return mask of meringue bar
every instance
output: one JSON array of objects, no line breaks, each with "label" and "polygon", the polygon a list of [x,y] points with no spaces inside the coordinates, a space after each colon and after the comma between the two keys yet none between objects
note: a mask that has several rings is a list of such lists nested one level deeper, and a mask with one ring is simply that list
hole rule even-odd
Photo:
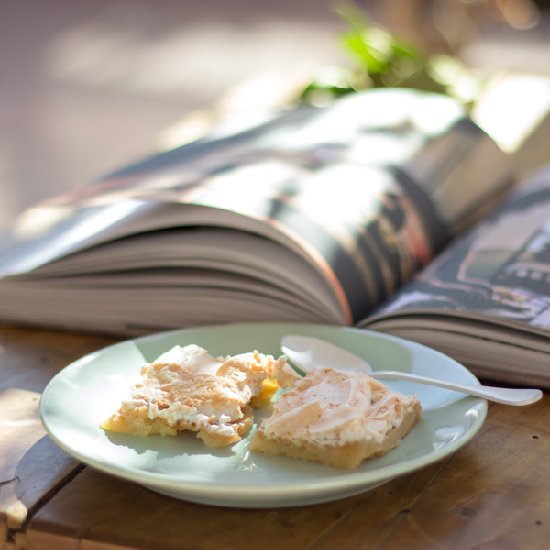
[{"label": "meringue bar", "polygon": [[355,469],[366,459],[383,455],[399,445],[402,439],[406,436],[421,417],[421,403],[415,396],[406,396],[390,391],[387,386],[364,374],[356,372],[344,372],[326,368],[311,371],[281,396],[274,406],[273,414],[261,423],[251,444],[251,450],[298,459],[317,462],[340,468]]},{"label": "meringue bar", "polygon": [[282,356],[276,361],[272,356],[254,352],[250,352],[224,358],[214,358],[205,349],[193,344],[184,347],[178,346],[163,354],[153,362],[141,368],[142,380],[131,388],[129,397],[124,400],[119,409],[102,424],[102,429],[141,436],[158,435],[174,435],[185,430],[193,431],[209,447],[225,447],[239,440],[246,434],[253,422],[251,400],[255,397],[261,397],[265,382],[272,382],[268,387],[273,387],[273,379],[283,386],[291,383],[298,377]]}]

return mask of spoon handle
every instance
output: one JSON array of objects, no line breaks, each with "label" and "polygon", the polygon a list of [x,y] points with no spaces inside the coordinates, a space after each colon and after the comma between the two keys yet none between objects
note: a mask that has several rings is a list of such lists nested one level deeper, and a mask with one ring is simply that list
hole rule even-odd
[{"label": "spoon handle", "polygon": [[488,399],[503,404],[517,406],[527,405],[535,402],[542,398],[543,392],[538,389],[516,388],[507,388],[479,385],[469,385],[459,384],[412,374],[390,371],[375,371],[370,374],[373,378],[377,378],[389,380],[399,380],[415,382],[423,384],[436,386]]}]

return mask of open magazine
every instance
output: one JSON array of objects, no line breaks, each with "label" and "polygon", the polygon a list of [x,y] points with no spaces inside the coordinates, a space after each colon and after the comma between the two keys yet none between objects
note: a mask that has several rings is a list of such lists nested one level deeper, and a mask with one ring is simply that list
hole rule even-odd
[{"label": "open magazine", "polygon": [[[547,230],[543,225],[520,241],[506,238],[507,250],[474,241],[472,235],[457,244],[457,260],[448,244],[495,208],[514,182],[507,157],[451,98],[410,90],[374,90],[349,96],[326,108],[307,107],[226,120],[202,139],[128,167],[97,182],[24,212],[0,243],[0,318],[3,322],[110,333],[125,336],[192,325],[242,321],[282,320],[369,326],[442,347],[485,376],[503,380],[548,384],[550,371],[543,366],[545,325],[509,305],[519,299],[528,305],[540,288],[521,270],[544,263],[536,251]],[[536,353],[541,362],[521,361],[500,364],[489,357],[495,349],[479,345],[462,358],[462,342],[467,338],[490,342],[492,332],[518,355]],[[487,307],[466,300],[470,288],[484,297]],[[429,264],[428,270],[409,287],[404,285]],[[464,289],[464,302],[454,296]],[[400,288],[397,298],[381,309]]]}]

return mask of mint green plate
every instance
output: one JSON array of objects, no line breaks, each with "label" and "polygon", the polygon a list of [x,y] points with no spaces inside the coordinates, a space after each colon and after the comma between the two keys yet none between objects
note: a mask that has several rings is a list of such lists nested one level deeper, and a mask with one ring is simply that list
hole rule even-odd
[{"label": "mint green plate", "polygon": [[51,438],[73,457],[97,469],[143,485],[155,491],[188,501],[221,506],[254,507],[298,506],[334,500],[366,491],[397,476],[418,469],[455,451],[476,434],[486,417],[487,401],[443,389],[403,382],[389,382],[391,388],[406,394],[416,394],[422,402],[423,418],[397,448],[385,456],[367,461],[356,470],[351,472],[316,464],[249,452],[249,442],[255,428],[239,443],[222,450],[208,449],[190,433],[172,437],[153,436],[144,438],[104,432],[99,426],[119,405],[132,383],[138,380],[140,367],[175,345],[198,344],[214,355],[234,354],[256,349],[264,353],[278,355],[280,338],[286,334],[301,334],[326,339],[352,351],[368,360],[374,370],[394,369],[429,376],[439,376],[456,382],[477,383],[477,379],[463,366],[443,354],[409,341],[365,330],[319,325],[281,323],[256,323],[204,327],[161,333],[116,344],[86,356],[69,365],[53,378],[43,393],[40,404],[41,418]]}]

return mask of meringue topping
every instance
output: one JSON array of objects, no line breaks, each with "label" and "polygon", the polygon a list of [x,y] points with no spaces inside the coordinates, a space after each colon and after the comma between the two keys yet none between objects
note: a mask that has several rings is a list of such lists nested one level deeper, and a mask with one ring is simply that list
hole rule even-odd
[{"label": "meringue topping", "polygon": [[337,444],[366,439],[381,440],[390,429],[401,422],[404,408],[417,398],[393,393],[382,383],[362,373],[337,371],[332,369],[318,369],[310,372],[291,389],[284,394],[275,405],[273,415],[262,423],[261,429],[266,436],[305,441],[321,441]]}]

